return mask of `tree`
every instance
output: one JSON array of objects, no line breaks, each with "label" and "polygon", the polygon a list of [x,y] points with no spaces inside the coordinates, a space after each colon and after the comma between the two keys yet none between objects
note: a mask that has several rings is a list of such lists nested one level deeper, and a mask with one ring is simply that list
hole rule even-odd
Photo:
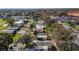
[{"label": "tree", "polygon": [[71,31],[64,29],[65,28],[61,25],[56,23],[53,23],[53,25],[52,23],[50,27],[48,24],[47,28],[47,31],[46,31],[50,36],[52,39],[66,40],[67,40],[69,35]]},{"label": "tree", "polygon": [[13,40],[11,35],[7,33],[0,33],[0,50],[7,50],[8,49],[8,45],[13,42],[11,41]]},{"label": "tree", "polygon": [[71,41],[69,41],[71,40],[67,41],[64,43],[60,45],[59,44],[59,49],[62,51],[79,51],[79,46],[75,44]]},{"label": "tree", "polygon": [[14,25],[14,19],[10,18],[8,18],[7,21],[11,27],[12,26]]}]

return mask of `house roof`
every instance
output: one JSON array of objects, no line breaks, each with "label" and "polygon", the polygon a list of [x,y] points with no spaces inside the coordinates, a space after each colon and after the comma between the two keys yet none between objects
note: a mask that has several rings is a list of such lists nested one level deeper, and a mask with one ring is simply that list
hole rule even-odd
[{"label": "house roof", "polygon": [[47,48],[51,48],[51,42],[49,41],[36,41],[35,45],[35,49],[41,50],[40,49],[46,50],[45,51],[49,49]]},{"label": "house roof", "polygon": [[67,15],[74,16],[79,16],[79,11],[70,11],[66,12]]},{"label": "house roof", "polygon": [[49,47],[47,46],[36,46],[36,49],[41,49],[48,50]]},{"label": "house roof", "polygon": [[4,30],[0,32],[10,33],[8,34],[12,34],[16,31],[14,30]]},{"label": "house roof", "polygon": [[6,30],[16,30],[20,28],[18,27],[11,27]]},{"label": "house roof", "polygon": [[22,19],[20,20],[15,22],[16,24],[20,24],[24,22],[23,21]]},{"label": "house roof", "polygon": [[37,37],[47,37],[46,33],[39,33],[38,32]]},{"label": "house roof", "polygon": [[37,23],[39,24],[40,23],[44,23],[44,20],[38,20]]},{"label": "house roof", "polygon": [[42,41],[36,40],[36,41],[35,45],[38,46],[51,46],[51,42],[49,41]]}]

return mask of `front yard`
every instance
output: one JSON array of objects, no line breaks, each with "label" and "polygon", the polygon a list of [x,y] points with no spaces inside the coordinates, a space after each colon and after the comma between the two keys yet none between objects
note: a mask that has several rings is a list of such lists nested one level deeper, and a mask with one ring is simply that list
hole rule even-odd
[{"label": "front yard", "polygon": [[77,30],[79,30],[79,25],[75,25],[74,28]]},{"label": "front yard", "polygon": [[13,38],[13,43],[16,43],[21,37],[22,39],[22,35],[17,33]]}]

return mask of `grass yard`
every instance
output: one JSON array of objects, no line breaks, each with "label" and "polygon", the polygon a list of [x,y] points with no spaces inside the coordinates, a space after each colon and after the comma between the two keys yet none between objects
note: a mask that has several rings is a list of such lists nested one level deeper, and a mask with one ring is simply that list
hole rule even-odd
[{"label": "grass yard", "polygon": [[77,30],[79,30],[79,25],[75,25],[74,29],[75,28]]},{"label": "grass yard", "polygon": [[33,19],[29,19],[28,24],[33,24],[34,22],[34,20]]},{"label": "grass yard", "polygon": [[0,23],[3,24],[7,24],[7,21],[2,19],[0,19]]},{"label": "grass yard", "polygon": [[8,28],[4,26],[2,26],[0,25],[0,30],[3,30]]},{"label": "grass yard", "polygon": [[68,22],[64,22],[65,25],[69,25],[69,23]]},{"label": "grass yard", "polygon": [[13,43],[16,43],[22,36],[22,35],[17,33],[13,38]]},{"label": "grass yard", "polygon": [[3,25],[8,24],[6,20],[0,19],[0,30],[3,30],[7,28],[9,26],[5,26]]}]

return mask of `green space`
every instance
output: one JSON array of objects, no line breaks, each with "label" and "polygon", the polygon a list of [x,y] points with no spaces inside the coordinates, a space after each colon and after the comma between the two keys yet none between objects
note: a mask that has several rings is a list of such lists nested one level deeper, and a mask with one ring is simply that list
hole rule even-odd
[{"label": "green space", "polygon": [[3,30],[7,28],[9,26],[5,26],[3,25],[8,24],[6,20],[0,19],[0,30]]},{"label": "green space", "polygon": [[7,24],[7,21],[3,19],[0,19],[0,23],[5,24]]},{"label": "green space", "polygon": [[21,37],[22,39],[22,35],[17,33],[13,38],[13,43],[17,42]]},{"label": "green space", "polygon": [[64,22],[65,25],[69,25],[69,23],[68,22]]},{"label": "green space", "polygon": [[3,30],[8,28],[4,26],[2,26],[0,25],[0,30]]},{"label": "green space", "polygon": [[34,23],[33,19],[29,19],[28,24],[33,24]]},{"label": "green space", "polygon": [[75,25],[74,28],[77,30],[79,30],[79,25]]}]

